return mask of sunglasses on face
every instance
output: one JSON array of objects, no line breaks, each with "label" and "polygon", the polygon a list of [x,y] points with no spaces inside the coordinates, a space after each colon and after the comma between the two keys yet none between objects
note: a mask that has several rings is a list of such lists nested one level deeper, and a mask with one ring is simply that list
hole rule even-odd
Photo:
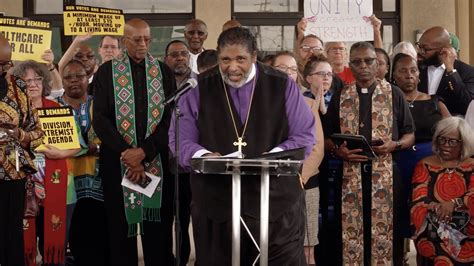
[{"label": "sunglasses on face", "polygon": [[378,59],[374,58],[365,58],[363,59],[355,59],[350,61],[350,65],[351,64],[357,67],[362,65],[363,62],[367,65],[369,66],[373,64],[374,64],[374,62]]}]

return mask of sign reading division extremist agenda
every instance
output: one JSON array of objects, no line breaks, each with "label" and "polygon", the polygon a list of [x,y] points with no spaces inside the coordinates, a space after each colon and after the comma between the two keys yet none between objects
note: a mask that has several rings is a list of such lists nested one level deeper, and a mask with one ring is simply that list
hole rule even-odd
[{"label": "sign reading division extremist agenda", "polygon": [[9,42],[12,48],[12,60],[22,61],[31,59],[40,62],[44,62],[41,57],[45,50],[50,49],[52,32],[50,22],[34,20],[31,20],[27,18],[5,17],[0,17],[0,34],[4,36]]},{"label": "sign reading division extremist agenda", "polygon": [[373,5],[372,0],[305,0],[304,5],[304,15],[308,20],[305,34],[314,34],[319,37],[325,42],[338,41],[352,42],[355,41],[368,41],[373,40],[373,28],[369,18],[373,13]]},{"label": "sign reading division extremist agenda", "polygon": [[[43,131],[44,131],[43,144],[48,144],[54,146],[59,149],[73,149],[80,148],[79,138],[78,134],[77,127],[72,109],[69,107],[59,107],[55,108],[38,108],[38,114]],[[37,150],[45,149],[44,145],[40,145]]]},{"label": "sign reading division extremist agenda", "polygon": [[64,8],[63,18],[64,22],[64,35],[82,35],[89,34],[96,35],[123,35],[125,22],[122,10],[78,5],[65,5]]}]

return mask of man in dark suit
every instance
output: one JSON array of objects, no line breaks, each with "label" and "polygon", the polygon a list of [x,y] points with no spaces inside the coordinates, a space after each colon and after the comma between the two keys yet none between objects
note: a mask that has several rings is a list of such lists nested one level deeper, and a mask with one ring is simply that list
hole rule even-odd
[{"label": "man in dark suit", "polygon": [[418,59],[420,71],[420,79],[419,90],[426,93],[439,96],[444,102],[452,114],[456,114],[465,115],[467,109],[470,102],[474,96],[474,67],[456,59],[456,55],[451,48],[450,37],[448,31],[442,27],[436,26],[425,31],[416,45],[418,49]]}]

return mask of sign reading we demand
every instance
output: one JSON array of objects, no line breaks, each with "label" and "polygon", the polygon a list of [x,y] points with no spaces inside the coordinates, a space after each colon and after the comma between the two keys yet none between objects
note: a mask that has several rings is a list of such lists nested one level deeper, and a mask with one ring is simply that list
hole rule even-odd
[{"label": "sign reading we demand", "polygon": [[345,42],[364,41],[370,41],[374,39],[373,32],[373,28],[369,18],[373,12],[373,4],[372,0],[304,0],[304,15],[308,22],[305,34],[313,34],[319,37],[325,42],[341,41]]},{"label": "sign reading we demand", "polygon": [[64,35],[83,35],[87,34],[98,35],[123,35],[125,22],[122,10],[78,5],[65,5],[64,8],[63,18],[64,22]]},{"label": "sign reading we demand", "polygon": [[[48,144],[54,146],[59,149],[73,149],[80,148],[79,138],[76,124],[72,109],[69,107],[58,107],[56,108],[39,108],[37,109],[40,122],[44,131],[43,144]],[[40,145],[37,150],[45,149],[44,145]]]},{"label": "sign reading we demand", "polygon": [[34,20],[31,20],[27,18],[5,17],[0,17],[0,34],[4,36],[10,43],[12,50],[12,60],[22,61],[30,59],[39,62],[44,62],[41,57],[45,50],[50,49],[52,32],[50,22]]}]

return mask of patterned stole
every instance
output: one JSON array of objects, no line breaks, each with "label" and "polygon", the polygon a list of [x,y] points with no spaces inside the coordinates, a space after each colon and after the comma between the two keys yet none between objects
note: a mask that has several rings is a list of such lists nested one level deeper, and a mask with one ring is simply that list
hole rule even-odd
[{"label": "patterned stole", "polygon": [[[66,198],[68,178],[68,169],[66,159],[51,159],[45,158],[45,163],[44,186],[46,196],[43,201],[44,210],[43,231],[44,246],[43,255],[43,264],[64,264],[65,258],[66,226]],[[36,266],[37,247],[36,220],[39,217],[25,217],[23,221],[24,237],[24,246],[25,264],[29,266]],[[55,102],[43,100],[43,107],[49,108],[61,106]]]},{"label": "patterned stole", "polygon": [[[371,197],[372,201],[371,216],[371,232],[364,233],[371,233],[371,265],[392,265],[393,215],[393,175],[392,154],[387,154],[372,161],[372,174]],[[344,162],[343,169],[342,196],[342,219],[343,255],[344,265],[364,265],[364,247],[362,182],[361,163]],[[385,81],[378,80],[372,96],[371,116],[372,120],[372,139],[379,139],[383,137],[391,138],[393,122],[392,91],[390,84]],[[340,108],[341,132],[345,134],[359,134],[359,97],[355,85],[348,85],[341,91]]]},{"label": "patterned stole", "polygon": [[[137,143],[135,119],[135,112],[134,91],[130,63],[128,55],[126,52],[122,59],[113,59],[112,64],[116,120],[116,125],[119,132],[127,143],[133,147],[137,147]],[[129,228],[129,236],[133,236],[137,235],[138,229],[137,224],[141,227],[143,220],[152,221],[160,221],[160,215],[159,210],[161,206],[161,200],[163,179],[161,161],[159,154],[150,162],[144,162],[145,170],[146,171],[162,178],[155,192],[151,198],[144,195],[133,190],[123,187],[123,195],[126,217]],[[164,94],[162,76],[158,60],[148,54],[145,59],[147,103],[148,104],[146,139],[152,134],[161,120],[164,108]],[[121,172],[123,177],[126,169],[121,162]]]}]

